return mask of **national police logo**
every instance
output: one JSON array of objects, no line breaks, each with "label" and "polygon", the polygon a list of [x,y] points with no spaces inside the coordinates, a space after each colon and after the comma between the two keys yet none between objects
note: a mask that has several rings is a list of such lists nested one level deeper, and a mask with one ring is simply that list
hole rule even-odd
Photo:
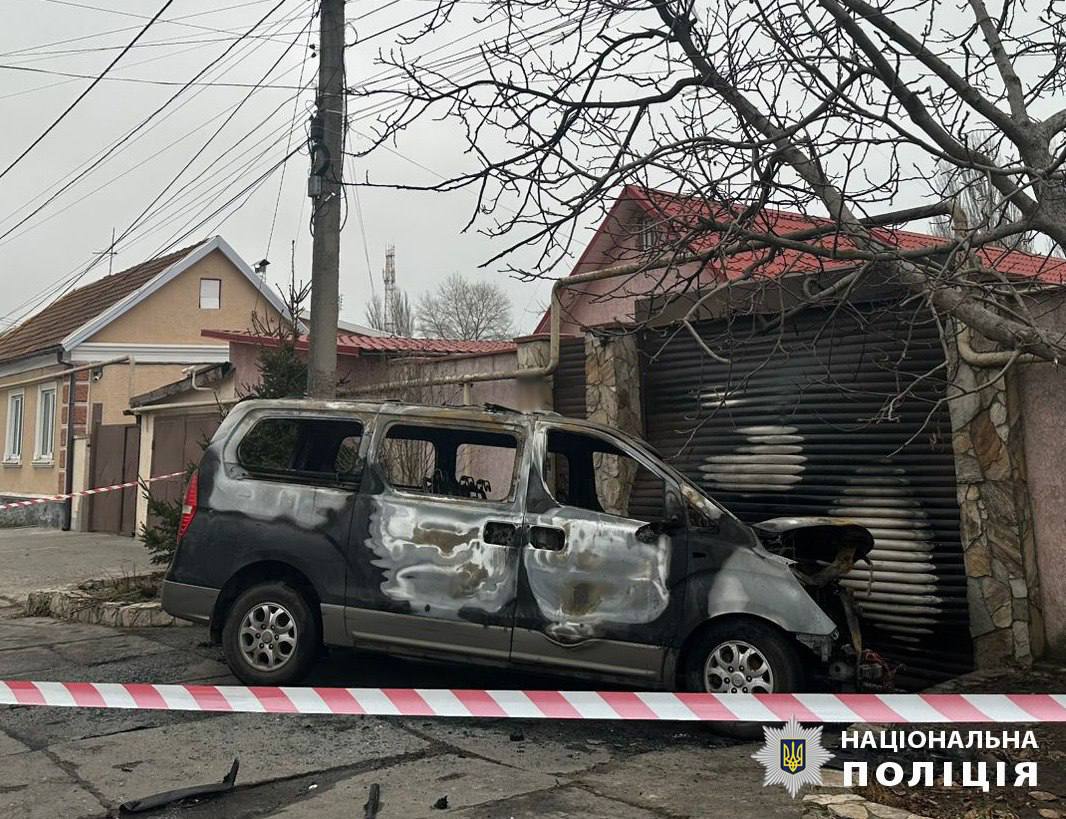
[{"label": "national police logo", "polygon": [[804,785],[821,785],[821,768],[832,756],[821,744],[822,727],[803,728],[793,716],[782,729],[764,726],[765,745],[751,757],[762,763],[766,769],[763,785],[782,784],[794,799]]}]

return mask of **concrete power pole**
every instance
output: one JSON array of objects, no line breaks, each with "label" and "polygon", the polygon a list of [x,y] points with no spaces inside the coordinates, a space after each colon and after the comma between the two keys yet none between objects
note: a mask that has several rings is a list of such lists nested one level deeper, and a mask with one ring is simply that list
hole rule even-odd
[{"label": "concrete power pole", "polygon": [[344,0],[320,0],[320,42],[317,110],[311,121],[312,162],[308,193],[313,203],[313,245],[308,394],[316,398],[333,398],[336,390],[336,344],[339,304],[339,272],[340,232],[343,170],[345,89],[344,84]]}]

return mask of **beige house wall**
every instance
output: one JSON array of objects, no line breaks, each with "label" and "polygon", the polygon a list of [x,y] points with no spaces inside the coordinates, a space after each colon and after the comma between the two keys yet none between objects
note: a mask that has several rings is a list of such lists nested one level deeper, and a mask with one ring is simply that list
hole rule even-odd
[{"label": "beige house wall", "polygon": [[[117,318],[87,340],[91,343],[119,343],[198,344],[218,346],[224,343],[201,336],[201,329],[249,329],[253,310],[275,319],[277,313],[266,298],[219,250],[215,250],[127,312]],[[221,280],[220,309],[199,309],[200,279]]]},{"label": "beige house wall", "polygon": [[[0,494],[15,496],[55,494],[57,490],[57,474],[61,467],[60,460],[61,440],[60,436],[62,381],[60,368],[42,368],[42,369],[5,378],[0,386],[0,445],[3,451],[0,455],[4,460],[0,470]],[[54,385],[57,391],[57,407],[54,425],[53,458],[48,462],[35,462],[37,414],[40,387]],[[9,463],[6,458],[9,397],[13,393],[21,390],[24,396],[21,457],[18,463]],[[47,374],[52,371],[56,372],[56,380],[21,385],[17,382]]]},{"label": "beige house wall", "polygon": [[183,378],[188,365],[182,364],[138,364],[131,365],[122,364],[109,366],[104,369],[100,379],[91,383],[89,402],[90,412],[93,405],[99,403],[103,404],[102,424],[132,424],[136,422],[133,416],[124,413],[129,407],[130,398]]}]

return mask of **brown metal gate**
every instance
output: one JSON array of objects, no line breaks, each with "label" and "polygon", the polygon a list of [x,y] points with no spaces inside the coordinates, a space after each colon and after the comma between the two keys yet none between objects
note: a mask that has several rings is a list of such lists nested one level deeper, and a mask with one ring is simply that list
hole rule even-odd
[{"label": "brown metal gate", "polygon": [[[91,440],[91,486],[97,488],[137,480],[139,455],[140,429],[134,425],[111,424],[105,425],[98,422],[94,424]],[[136,509],[138,488],[132,487],[127,489],[90,496],[89,529],[96,532],[106,532],[131,536],[135,534]]]},{"label": "brown metal gate", "polygon": [[[153,425],[151,470],[154,476],[184,471],[191,464],[198,464],[205,446],[221,422],[217,413],[185,416],[162,416],[156,418]],[[153,485],[152,492],[153,497],[168,501],[179,499],[183,490],[183,480],[167,480]]]}]

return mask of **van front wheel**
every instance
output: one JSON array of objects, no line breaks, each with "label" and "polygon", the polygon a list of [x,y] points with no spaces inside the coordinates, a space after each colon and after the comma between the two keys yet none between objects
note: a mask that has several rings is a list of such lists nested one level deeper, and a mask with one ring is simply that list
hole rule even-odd
[{"label": "van front wheel", "polygon": [[[691,692],[722,694],[769,694],[801,691],[803,676],[799,656],[794,646],[784,635],[768,624],[753,620],[728,619],[711,623],[697,639],[688,655],[684,668],[683,686]],[[762,726],[757,723],[714,723],[714,730],[732,737],[749,741],[763,738]]]},{"label": "van front wheel", "polygon": [[319,650],[320,638],[318,624],[303,596],[288,584],[274,582],[256,585],[243,592],[230,608],[222,633],[223,650],[229,667],[242,682],[254,685],[287,685],[299,681],[307,673]]}]

